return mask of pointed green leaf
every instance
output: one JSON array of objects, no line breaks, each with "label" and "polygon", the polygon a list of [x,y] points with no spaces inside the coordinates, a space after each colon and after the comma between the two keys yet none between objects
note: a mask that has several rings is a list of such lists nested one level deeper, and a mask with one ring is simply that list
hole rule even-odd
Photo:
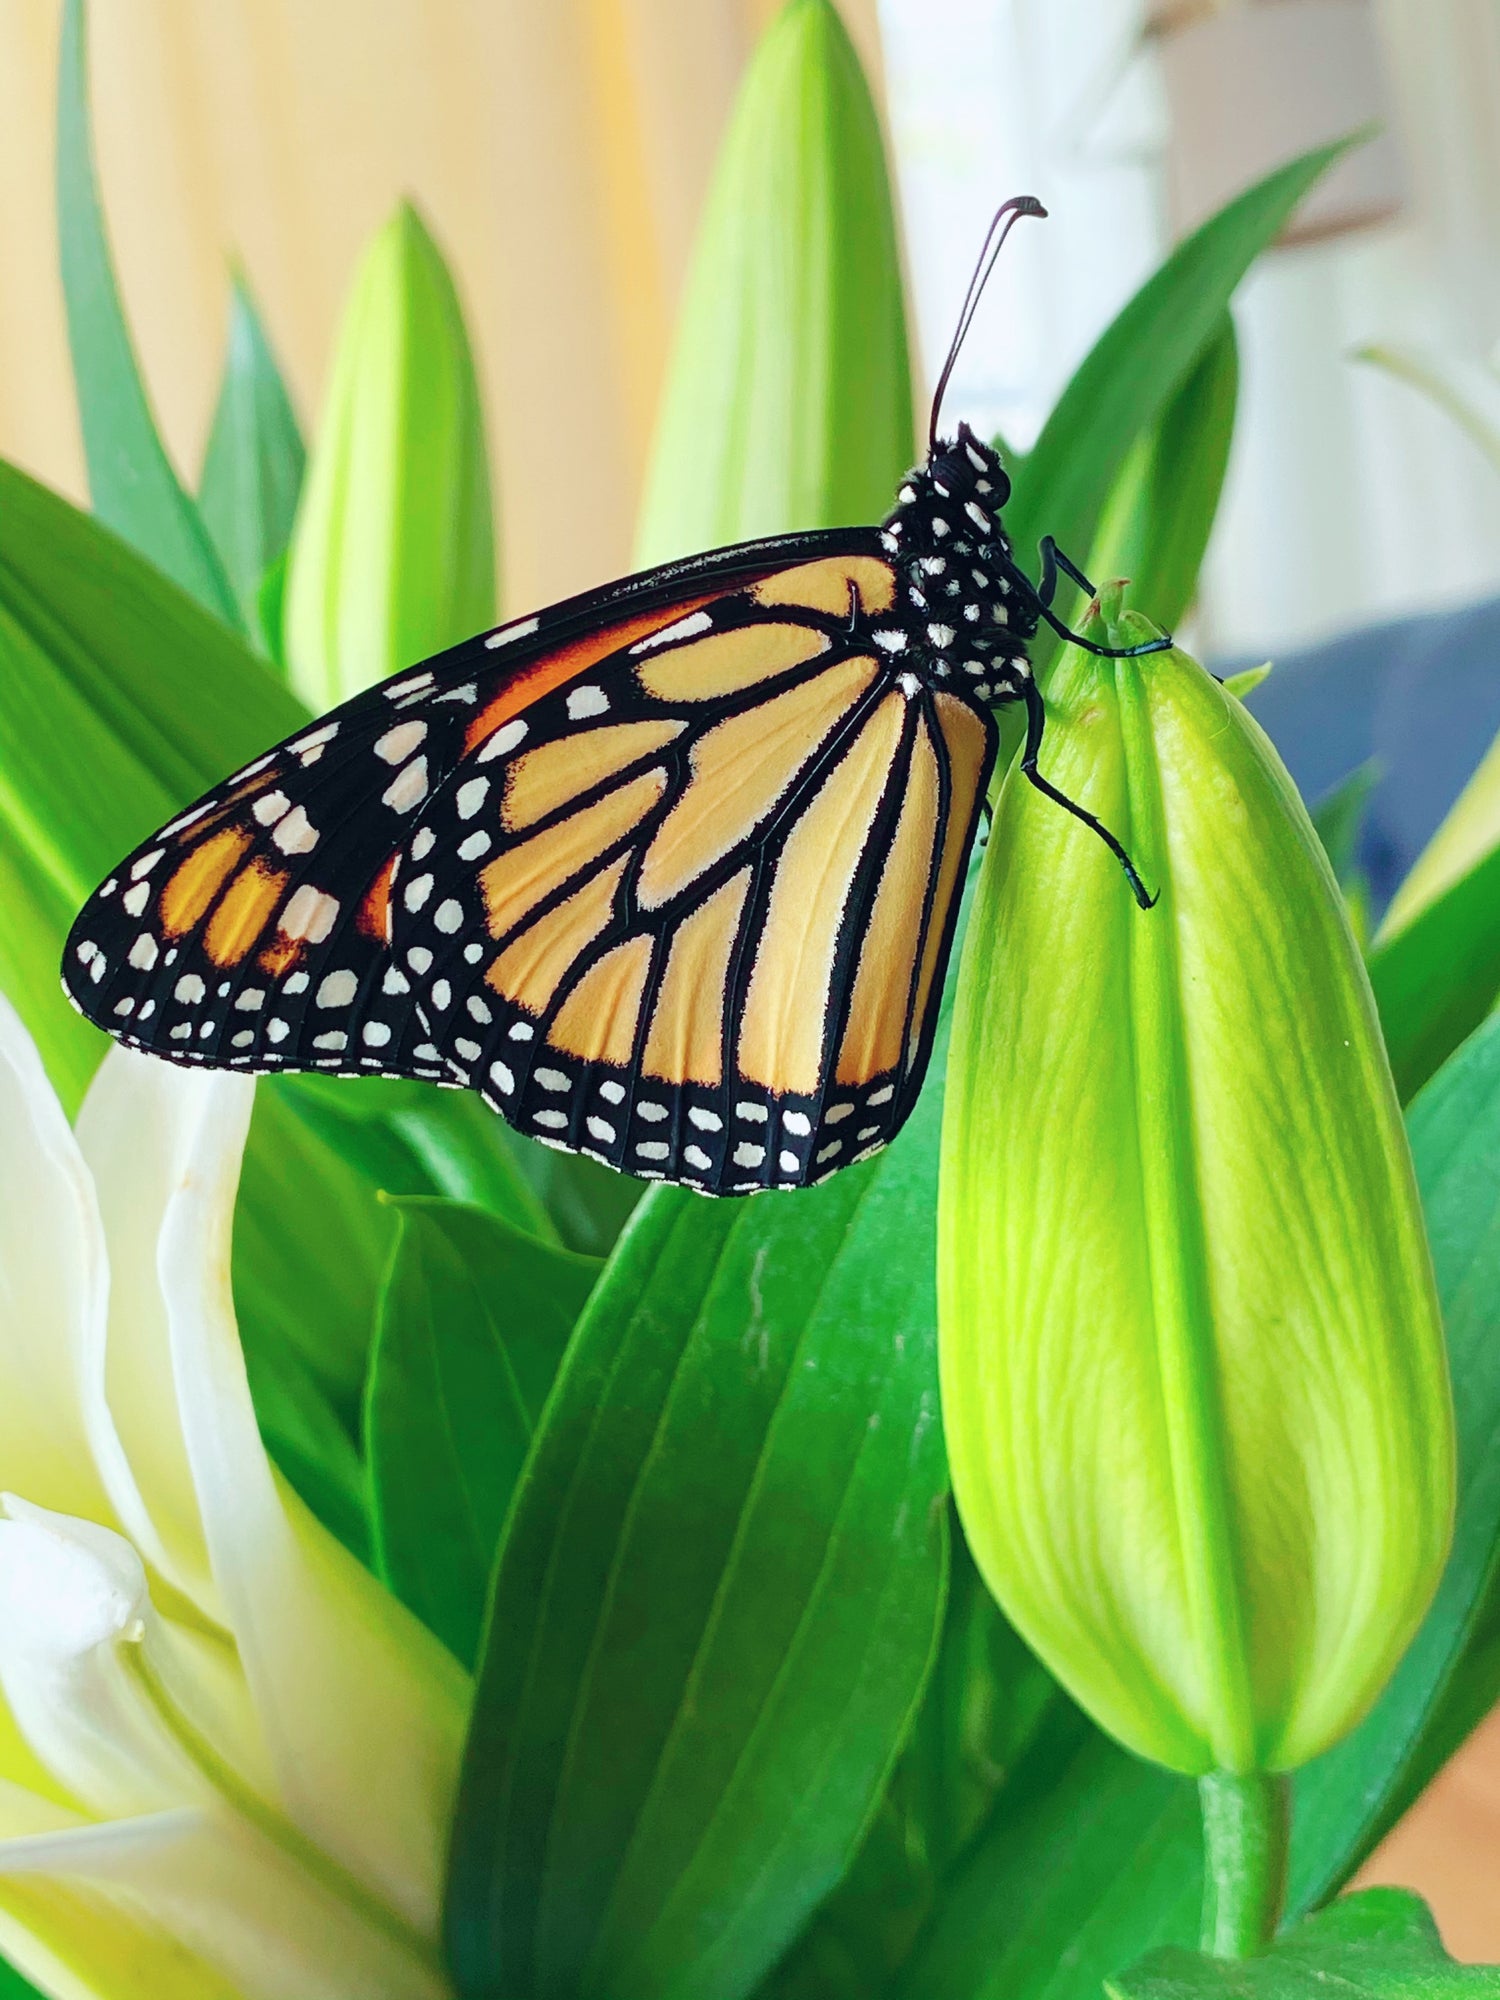
[{"label": "pointed green leaf", "polygon": [[378,1573],[467,1667],[476,1657],[496,1544],[509,1501],[576,1318],[599,1272],[598,1262],[540,1242],[470,1207],[443,1200],[398,1201],[399,1232],[381,1300],[366,1403],[365,1427]]},{"label": "pointed green leaf", "polygon": [[1132,580],[1131,598],[1159,625],[1171,630],[1192,602],[1221,497],[1233,432],[1238,390],[1238,352],[1233,323],[1227,312],[1153,423],[1139,435],[1108,499],[1090,551],[1089,572],[1101,585],[1114,577]]},{"label": "pointed green leaf", "polygon": [[1445,1953],[1435,1923],[1421,1899],[1404,1889],[1376,1888],[1344,1898],[1296,1926],[1269,1951],[1248,1961],[1231,1962],[1173,1948],[1159,1951],[1104,1986],[1108,2000],[1327,2000],[1334,1993],[1342,2000],[1500,2000],[1500,1968],[1458,1965]]},{"label": "pointed green leaf", "polygon": [[200,477],[199,506],[238,601],[243,625],[273,659],[280,653],[279,602],[274,605],[275,627],[264,626],[263,591],[268,570],[278,569],[286,553],[303,473],[304,449],[296,416],[243,276],[233,278],[229,332],[224,371]]},{"label": "pointed green leaf", "polygon": [[1273,669],[1273,663],[1268,661],[1225,677],[1223,684],[1227,691],[1243,701],[1268,678]]},{"label": "pointed green leaf", "polygon": [[1490,1010],[1500,989],[1500,847],[1495,847],[1394,933],[1379,938],[1370,956],[1369,969],[1394,1074],[1403,1102],[1410,1099]]},{"label": "pointed green leaf", "polygon": [[1250,188],[1182,242],[1115,318],[1074,373],[1015,478],[1005,523],[1023,563],[1029,562],[1041,536],[1049,534],[1077,561],[1089,550],[1111,491],[1139,434],[1153,424],[1212,343],[1222,338],[1223,317],[1234,291],[1257,256],[1272,242],[1312,185],[1353,141],[1343,141],[1307,153]]},{"label": "pointed green leaf", "polygon": [[860,63],[832,0],[789,0],[761,41],[746,72],[706,205],[662,399],[638,529],[636,558],[644,566],[714,546],[784,531],[872,522],[884,517],[913,455],[913,411],[897,241],[880,123]]},{"label": "pointed green leaf", "polygon": [[333,370],[294,525],[285,593],[285,642],[293,683],[315,708],[328,707],[415,660],[424,658],[492,624],[495,615],[494,534],[479,389],[460,302],[443,256],[414,208],[403,202],[364,252],[341,324]]},{"label": "pointed green leaf", "polygon": [[921,1689],[942,1600],[944,1470],[936,1424],[931,1263],[937,1093],[932,1092],[889,1153],[799,1197],[704,1204],[674,1190],[654,1191],[637,1211],[581,1320],[506,1525],[455,1834],[447,1929],[460,1992],[513,2000],[679,2000],[747,1994],[843,1872],[879,1795]]},{"label": "pointed green leaf", "polygon": [[163,448],[148,401],[122,308],[106,235],[91,141],[87,87],[85,0],[65,0],[60,51],[57,117],[57,193],[60,258],[69,336],[92,502],[97,517],[140,549],[156,566],[232,627],[242,620],[222,565],[195,504],[183,488]]}]

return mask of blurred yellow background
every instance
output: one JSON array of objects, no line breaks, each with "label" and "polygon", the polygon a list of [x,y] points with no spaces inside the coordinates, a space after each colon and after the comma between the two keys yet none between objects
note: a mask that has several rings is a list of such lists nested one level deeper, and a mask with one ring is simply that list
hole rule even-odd
[{"label": "blurred yellow background", "polygon": [[[126,305],[164,436],[184,478],[194,485],[221,365],[230,259],[243,262],[305,426],[317,410],[339,309],[360,248],[402,195],[413,195],[458,278],[480,364],[501,521],[504,602],[521,609],[628,569],[634,510],[667,342],[702,194],[742,62],[777,0],[314,0],[98,0],[90,17],[91,90],[102,187]],[[52,191],[53,102],[61,0],[9,0],[0,20],[0,260],[9,307],[0,314],[0,452],[77,499],[86,497],[55,251]],[[880,71],[874,0],[845,0],[844,13],[874,79]]]}]

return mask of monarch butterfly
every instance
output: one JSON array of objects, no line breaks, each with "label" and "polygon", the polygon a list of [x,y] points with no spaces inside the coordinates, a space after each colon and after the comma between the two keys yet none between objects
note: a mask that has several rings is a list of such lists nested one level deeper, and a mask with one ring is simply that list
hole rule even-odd
[{"label": "monarch butterfly", "polygon": [[995,705],[1026,705],[1025,775],[1109,844],[1142,905],[1150,901],[1118,840],[1037,770],[1045,716],[1026,650],[1042,619],[1076,641],[1051,608],[1058,574],[1088,580],[1046,540],[1038,586],[1017,567],[999,516],[1011,489],[997,454],[963,423],[948,443],[936,435],[942,397],[994,259],[1016,218],[1046,212],[1028,196],[1004,203],[990,226],[933,399],[927,462],[910,474],[881,527],[786,535],[722,549],[612,584],[462,643],[357,696],[230,777],[130,855],[84,906],[65,947],[64,988],[82,1013],[130,1045],[176,1061],[249,1070],[394,1075],[472,1087],[523,1134],[628,1171],[720,1195],[806,1186],[888,1144],[912,1109],[927,1064],[963,874],[996,752]]}]

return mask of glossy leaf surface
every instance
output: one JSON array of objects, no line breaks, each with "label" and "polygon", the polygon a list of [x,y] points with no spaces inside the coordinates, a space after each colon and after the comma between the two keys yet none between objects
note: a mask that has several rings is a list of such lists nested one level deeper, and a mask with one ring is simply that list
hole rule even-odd
[{"label": "glossy leaf surface", "polygon": [[229,331],[224,370],[200,478],[199,506],[237,600],[243,625],[272,658],[280,657],[280,630],[265,630],[262,594],[266,574],[285,555],[301,484],[305,453],[295,413],[246,282],[238,273],[233,279]]},{"label": "glossy leaf surface", "polygon": [[1323,2000],[1335,1993],[1343,2000],[1496,2000],[1500,1993],[1500,1968],[1458,1965],[1445,1953],[1433,1919],[1418,1897],[1402,1889],[1378,1888],[1347,1897],[1295,1927],[1264,1955],[1236,1964],[1177,1949],[1161,1950],[1105,1986],[1107,2000]]},{"label": "glossy leaf surface", "polygon": [[1040,536],[1050,534],[1077,561],[1089,550],[1111,492],[1137,439],[1152,426],[1222,331],[1223,317],[1234,291],[1257,256],[1273,241],[1298,203],[1348,142],[1307,153],[1256,184],[1182,242],[1101,335],[1062,393],[1015,478],[1005,522],[1023,566],[1031,564]]},{"label": "glossy leaf surface", "polygon": [[633,1219],[580,1324],[506,1525],[457,1826],[449,1905],[450,1952],[465,1996],[734,2000],[751,1989],[845,1869],[900,1745],[931,1655],[942,1600],[944,1467],[936,1422],[931,1281],[935,1092],[894,1149],[794,1201],[702,1202],[673,1190],[652,1193]]},{"label": "glossy leaf surface", "polygon": [[1233,323],[1227,311],[1153,424],[1137,438],[1106,505],[1089,557],[1089,571],[1100,584],[1117,577],[1132,580],[1132,598],[1159,626],[1171,631],[1192,602],[1219,504],[1228,463],[1238,396],[1238,352]]},{"label": "glossy leaf surface", "polygon": [[527,1235],[474,1208],[444,1200],[407,1199],[396,1204],[400,1230],[381,1298],[364,1421],[378,1571],[390,1586],[467,1667],[475,1660],[495,1549],[504,1515],[572,1327],[599,1270],[598,1264]]}]

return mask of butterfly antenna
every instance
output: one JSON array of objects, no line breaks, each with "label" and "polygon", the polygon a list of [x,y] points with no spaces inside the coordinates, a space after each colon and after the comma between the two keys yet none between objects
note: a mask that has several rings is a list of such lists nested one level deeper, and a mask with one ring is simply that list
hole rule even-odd
[{"label": "butterfly antenna", "polygon": [[935,388],[929,424],[929,452],[936,450],[938,425],[942,401],[959,354],[1000,251],[1014,223],[1022,216],[1046,217],[1048,212],[1034,196],[1019,196],[1007,200],[996,212],[989,226],[961,308],[955,332]]}]

